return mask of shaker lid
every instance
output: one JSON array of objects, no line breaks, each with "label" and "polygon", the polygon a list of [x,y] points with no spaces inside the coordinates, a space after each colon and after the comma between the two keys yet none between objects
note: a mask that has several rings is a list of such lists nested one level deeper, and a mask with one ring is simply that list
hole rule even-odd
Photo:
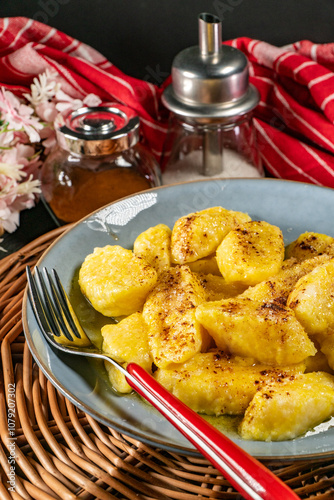
[{"label": "shaker lid", "polygon": [[125,150],[135,145],[139,140],[139,118],[132,109],[116,104],[98,107],[83,107],[65,114],[59,114],[55,121],[55,128],[58,142],[61,148],[76,154],[91,156],[102,156],[117,153]]},{"label": "shaker lid", "polygon": [[222,44],[220,19],[214,15],[202,12],[199,16],[199,45],[185,49],[175,56],[172,66],[172,84],[165,89],[162,99],[166,107],[178,115],[191,118],[203,118],[232,119],[250,111],[259,103],[259,94],[256,88],[249,83],[248,58],[238,49]]}]

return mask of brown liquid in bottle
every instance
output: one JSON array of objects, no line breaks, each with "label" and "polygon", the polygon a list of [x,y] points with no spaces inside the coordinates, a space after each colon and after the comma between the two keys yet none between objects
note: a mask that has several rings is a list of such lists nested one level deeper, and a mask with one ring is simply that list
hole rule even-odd
[{"label": "brown liquid in bottle", "polygon": [[124,168],[115,168],[99,172],[87,170],[78,167],[74,167],[71,176],[71,185],[58,183],[53,189],[52,198],[49,204],[56,217],[62,221],[67,223],[77,221],[101,207],[111,202],[131,194],[151,188],[149,180],[142,176],[137,172],[133,170]]}]

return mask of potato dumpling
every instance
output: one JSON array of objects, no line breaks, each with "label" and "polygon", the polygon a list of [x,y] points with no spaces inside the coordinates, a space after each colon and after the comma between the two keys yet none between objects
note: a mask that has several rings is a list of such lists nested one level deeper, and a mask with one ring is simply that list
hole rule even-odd
[{"label": "potato dumpling", "polygon": [[278,227],[263,221],[251,221],[243,224],[228,233],[219,246],[216,253],[218,266],[220,271],[227,283],[240,282],[246,285],[254,285],[278,273],[282,265],[285,251],[282,232]]},{"label": "potato dumpling", "polygon": [[216,301],[227,298],[235,297],[245,291],[245,286],[241,284],[237,283],[228,284],[223,277],[211,274],[201,274],[197,273],[197,277],[199,278],[205,293],[207,301]]},{"label": "potato dumpling", "polygon": [[320,372],[292,376],[282,381],[273,382],[261,388],[255,395],[249,406],[241,423],[239,430],[242,438],[265,441],[272,441],[292,439],[305,433],[333,415],[334,409],[334,379],[332,375]]},{"label": "potato dumpling", "polygon": [[127,363],[134,362],[140,365],[147,370],[150,371],[152,363],[148,341],[148,327],[139,311],[123,319],[117,323],[104,325],[101,330],[103,341],[102,350],[112,355],[113,359],[120,363]]},{"label": "potato dumpling", "polygon": [[205,257],[196,261],[187,263],[187,264],[191,271],[204,274],[210,274],[214,275],[221,276],[221,274],[219,270],[217,262],[216,255],[212,255],[212,256]]},{"label": "potato dumpling", "polygon": [[286,249],[286,258],[293,257],[300,261],[311,258],[317,255],[320,255],[324,253],[334,256],[334,238],[323,234],[312,232],[305,232],[299,236],[296,240],[288,245]]},{"label": "potato dumpling", "polygon": [[214,350],[206,353],[198,353],[185,363],[171,365],[164,369],[158,369],[154,374],[155,378],[172,393],[195,411],[212,415],[228,414],[233,415],[242,415],[256,392],[265,384],[278,378],[283,379],[297,373],[302,373],[305,368],[303,363],[279,369],[260,364],[255,364],[253,358],[243,358],[235,357],[218,350]]},{"label": "potato dumpling", "polygon": [[273,302],[279,305],[286,305],[289,296],[299,279],[309,273],[319,265],[331,259],[328,255],[322,255],[300,262],[293,258],[284,261],[281,269],[276,275],[253,286],[247,288],[243,294],[243,296],[259,301],[265,304]]},{"label": "potato dumpling", "polygon": [[327,334],[320,334],[312,336],[315,340],[319,343],[321,352],[325,355],[328,362],[328,364],[333,371],[334,369],[334,330],[330,329],[325,333]]},{"label": "potato dumpling", "polygon": [[196,318],[213,338],[218,348],[228,351],[234,355],[253,357],[261,363],[277,366],[288,365],[300,362],[316,353],[316,349],[303,328],[296,318],[292,310],[276,302],[261,302],[242,295],[237,297],[214,302],[209,302],[199,305],[196,310]]},{"label": "potato dumpling", "polygon": [[327,330],[334,327],[334,258],[327,262],[323,263],[315,268],[308,274],[298,280],[288,299],[288,305],[293,309],[298,320],[309,334],[319,334],[326,333]]},{"label": "potato dumpling", "polygon": [[134,254],[145,259],[159,274],[169,268],[171,264],[171,230],[166,224],[160,224],[150,228],[140,234],[136,239],[134,243],[133,250]]},{"label": "potato dumpling", "polygon": [[[148,328],[143,318],[141,313],[137,312],[123,319],[118,324],[109,324],[102,327],[101,332],[103,340],[102,346],[102,350],[111,355],[113,359],[125,367],[131,362],[137,363],[150,373],[152,365],[152,360],[148,343]],[[132,389],[126,380],[125,375],[118,370],[115,366],[108,362],[105,362],[110,381],[116,391],[123,393],[127,393],[132,391]]]},{"label": "potato dumpling", "polygon": [[97,311],[108,317],[114,317],[132,314],[141,309],[148,294],[155,284],[157,280],[157,271],[143,259],[134,255],[132,251],[128,250],[116,245],[114,246],[108,245],[102,248],[95,248],[93,253],[88,255],[82,265],[79,272],[79,284],[82,292]]},{"label": "potato dumpling", "polygon": [[183,264],[195,261],[213,254],[227,233],[242,223],[250,220],[250,217],[245,213],[228,210],[221,207],[213,207],[184,216],[177,220],[173,228],[171,241],[172,261],[177,264]]},{"label": "potato dumpling", "polygon": [[[327,359],[326,355],[320,350],[320,346],[316,342],[315,344],[317,349],[319,346],[319,349],[314,356],[311,356],[305,359],[304,363],[306,368],[305,373],[311,372],[315,372],[319,371],[326,372],[333,374],[333,371],[330,366]],[[314,340],[313,336],[311,340]]]},{"label": "potato dumpling", "polygon": [[143,318],[149,326],[149,344],[152,352],[154,363],[159,367],[164,367],[173,362],[184,362],[198,352],[206,348],[210,337],[195,317],[196,306],[205,300],[205,294],[200,282],[187,266],[176,266],[161,274],[155,287],[149,295],[143,309]]},{"label": "potato dumpling", "polygon": [[[112,387],[117,393],[124,394],[128,394],[132,392],[131,386],[127,383],[125,375],[118,369],[110,363],[106,361],[104,364],[108,375],[109,381]],[[123,366],[126,367],[126,365]]]}]

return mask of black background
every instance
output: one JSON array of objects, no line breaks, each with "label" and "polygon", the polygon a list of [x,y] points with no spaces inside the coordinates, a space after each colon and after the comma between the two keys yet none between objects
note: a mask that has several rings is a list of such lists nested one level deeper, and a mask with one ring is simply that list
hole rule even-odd
[{"label": "black background", "polygon": [[[207,12],[217,15],[221,18],[223,27],[223,40],[244,36],[263,40],[279,46],[305,39],[319,43],[334,42],[334,0],[178,0],[0,0],[0,17],[25,16],[48,24],[90,45],[99,51],[120,69],[131,76],[161,84],[169,74],[173,58],[182,49],[198,43],[198,34],[197,15],[202,12]],[[56,226],[40,202],[36,208],[23,212],[19,229],[11,235],[6,234],[4,243],[0,244],[11,252]]]},{"label": "black background", "polygon": [[0,17],[15,16],[30,17],[50,25],[94,47],[127,74],[159,84],[169,72],[174,55],[184,48],[193,45],[197,45],[197,15],[202,12],[209,12],[220,17],[223,24],[223,40],[243,36],[259,39],[278,45],[282,45],[304,39],[319,43],[333,41],[334,21],[334,0],[159,0],[0,0]]}]

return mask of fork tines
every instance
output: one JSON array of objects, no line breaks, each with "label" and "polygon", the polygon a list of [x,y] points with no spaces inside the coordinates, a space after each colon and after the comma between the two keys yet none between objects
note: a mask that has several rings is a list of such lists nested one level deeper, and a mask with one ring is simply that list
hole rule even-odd
[{"label": "fork tines", "polygon": [[52,276],[45,267],[42,274],[36,266],[34,270],[34,276],[28,266],[26,270],[28,283],[29,296],[41,329],[47,334],[59,337],[63,334],[69,341],[73,341],[73,337],[82,338],[72,317],[67,296],[63,288],[56,270],[52,269]]}]

